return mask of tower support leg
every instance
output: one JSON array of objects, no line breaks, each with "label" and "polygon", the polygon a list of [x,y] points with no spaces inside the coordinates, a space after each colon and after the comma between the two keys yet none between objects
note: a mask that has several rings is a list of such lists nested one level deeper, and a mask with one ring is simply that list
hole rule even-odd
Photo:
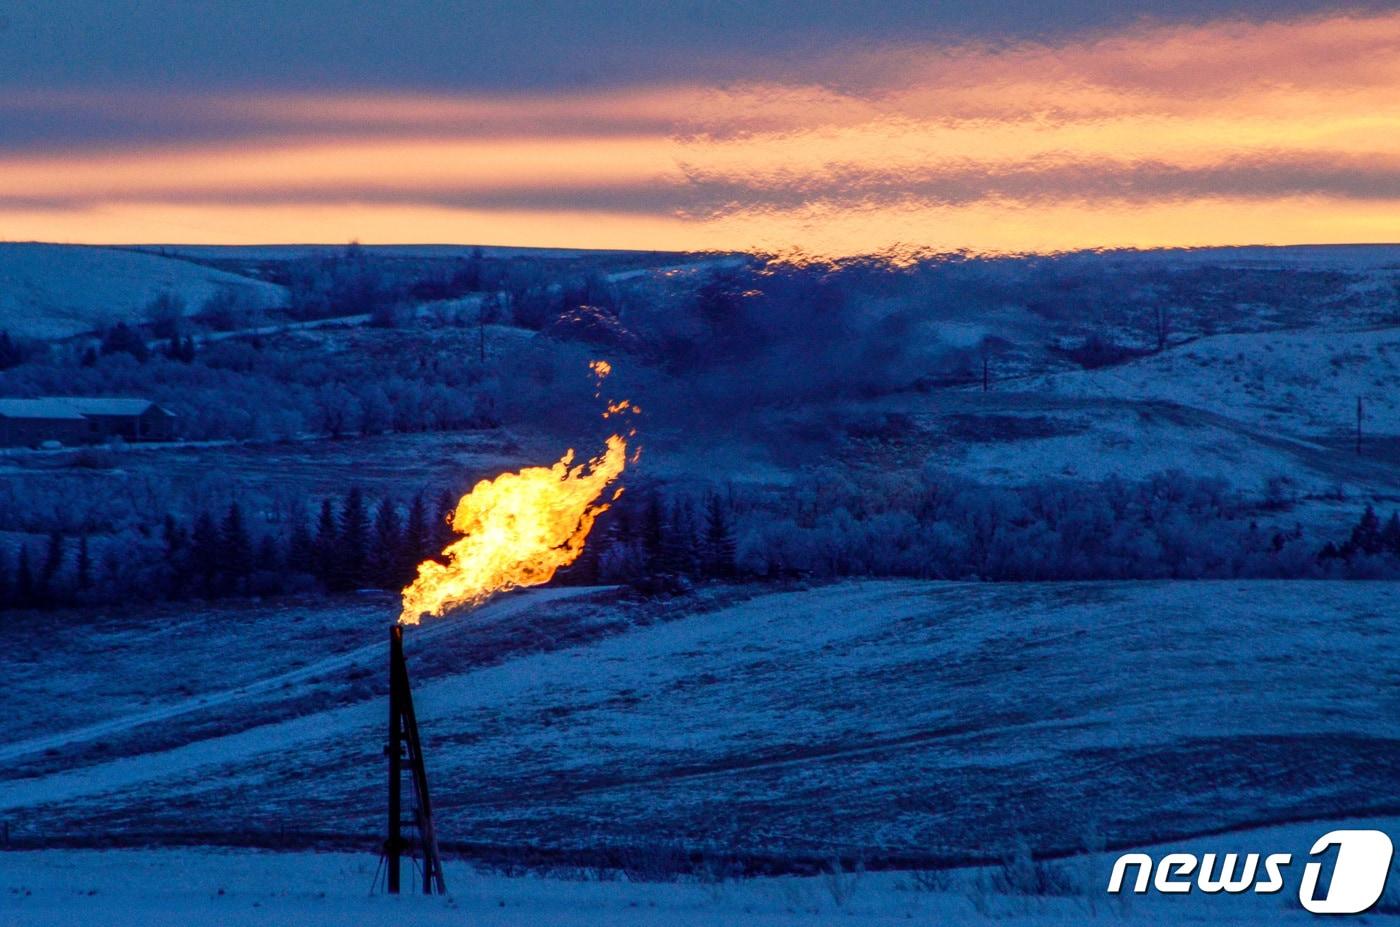
[{"label": "tower support leg", "polygon": [[423,865],[422,874],[422,889],[425,894],[445,893],[445,881],[432,818],[430,797],[402,641],[402,627],[396,624],[390,627],[389,668],[389,734],[386,749],[389,771],[387,836],[383,850],[386,863],[386,890],[393,895],[401,891],[401,858],[406,845],[402,835],[402,779],[406,760],[413,788],[414,808],[413,824],[421,844]]}]

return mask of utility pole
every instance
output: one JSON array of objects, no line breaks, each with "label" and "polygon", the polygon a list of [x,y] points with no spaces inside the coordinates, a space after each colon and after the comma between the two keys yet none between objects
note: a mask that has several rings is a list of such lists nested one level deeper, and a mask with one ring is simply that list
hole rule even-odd
[{"label": "utility pole", "polygon": [[478,312],[479,357],[482,364],[484,365],[486,358],[485,350],[484,323],[485,312],[484,297],[483,302],[479,303]]},{"label": "utility pole", "polygon": [[1363,400],[1361,396],[1358,396],[1356,410],[1356,430],[1355,437],[1356,451],[1357,455],[1362,455],[1362,430],[1364,413]]}]

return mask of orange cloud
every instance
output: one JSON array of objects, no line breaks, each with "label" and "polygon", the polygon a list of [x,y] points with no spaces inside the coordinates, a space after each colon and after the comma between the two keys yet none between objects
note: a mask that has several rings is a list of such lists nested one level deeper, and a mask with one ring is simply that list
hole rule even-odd
[{"label": "orange cloud", "polygon": [[[0,232],[9,237],[99,241],[465,241],[589,247],[801,249],[820,254],[866,253],[900,247],[1010,251],[1093,247],[1400,240],[1400,13],[1139,28],[1048,44],[907,46],[840,52],[810,60],[782,80],[716,88],[691,84],[548,95],[280,94],[145,98],[138,94],[36,94],[0,102],[0,122],[20,109],[70,120],[72,141],[0,154]],[[121,135],[120,143],[84,144],[81,128],[89,122]]]}]

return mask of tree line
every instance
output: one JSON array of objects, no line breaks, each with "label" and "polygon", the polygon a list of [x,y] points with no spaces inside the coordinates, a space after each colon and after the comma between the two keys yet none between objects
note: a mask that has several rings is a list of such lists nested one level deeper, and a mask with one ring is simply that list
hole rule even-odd
[{"label": "tree line", "polygon": [[743,520],[738,558],[745,570],[758,575],[832,578],[856,576],[1001,581],[1261,578],[1291,579],[1400,577],[1400,513],[1384,526],[1370,508],[1345,541],[1325,543],[1299,526],[1263,528],[1256,517],[1259,507],[1221,481],[1170,471],[1136,483],[1113,478],[1096,485],[1051,482],[1001,488],[963,481],[944,473],[927,473],[913,479],[891,474],[861,481],[828,471],[808,486],[795,486]]},{"label": "tree line", "polygon": [[[1319,546],[1298,527],[1265,531],[1215,482],[1167,474],[1137,485],[1112,481],[1091,491],[1075,486],[1036,486],[1012,491],[939,485],[909,496],[886,484],[864,493],[826,484],[821,492],[759,501],[716,492],[699,495],[658,487],[625,495],[598,519],[578,561],[555,578],[557,584],[624,584],[648,594],[683,593],[697,581],[773,577],[904,577],[1009,581],[1178,578],[1380,578],[1400,576],[1400,511],[1384,520],[1368,505],[1345,537]],[[249,518],[240,502],[182,519],[170,514],[144,541],[118,544],[109,537],[53,532],[43,544],[23,543],[9,553],[0,549],[0,603],[11,608],[50,608],[111,602],[402,588],[411,581],[420,562],[437,556],[456,536],[449,524],[458,497],[448,490],[431,500],[421,492],[405,503],[390,497],[371,503],[358,487],[271,526]]]},{"label": "tree line", "polygon": [[1329,568],[1342,570],[1348,574],[1369,577],[1392,576],[1400,572],[1400,511],[1394,511],[1383,526],[1374,506],[1368,504],[1345,540],[1339,543],[1328,541],[1317,555],[1319,563]]},{"label": "tree line", "polygon": [[[315,514],[304,511],[280,525],[259,528],[236,499],[220,512],[205,510],[185,520],[168,513],[148,543],[120,546],[105,538],[52,532],[42,547],[22,542],[12,554],[0,549],[0,603],[9,608],[54,608],[122,601],[205,599],[317,591],[342,592],[365,588],[399,590],[411,582],[421,561],[437,557],[456,537],[449,524],[458,496],[445,490],[432,502],[421,492],[405,504],[388,496],[372,504],[357,486],[339,498],[324,498]],[[557,579],[568,584],[630,583],[646,589],[683,588],[696,579],[734,577],[736,548],[729,506],[718,494],[707,497],[698,507],[689,497],[671,500],[653,491],[638,505],[618,505],[599,519],[579,561]]]}]

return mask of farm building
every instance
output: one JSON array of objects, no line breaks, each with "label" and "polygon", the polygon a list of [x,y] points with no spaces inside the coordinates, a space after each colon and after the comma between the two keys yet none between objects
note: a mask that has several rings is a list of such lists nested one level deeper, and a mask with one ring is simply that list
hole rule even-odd
[{"label": "farm building", "polygon": [[149,400],[101,397],[45,397],[32,399],[0,399],[0,446],[11,447],[36,446],[52,440],[67,446],[104,441],[117,436],[129,441],[147,441],[170,440],[174,434],[174,414]]}]

